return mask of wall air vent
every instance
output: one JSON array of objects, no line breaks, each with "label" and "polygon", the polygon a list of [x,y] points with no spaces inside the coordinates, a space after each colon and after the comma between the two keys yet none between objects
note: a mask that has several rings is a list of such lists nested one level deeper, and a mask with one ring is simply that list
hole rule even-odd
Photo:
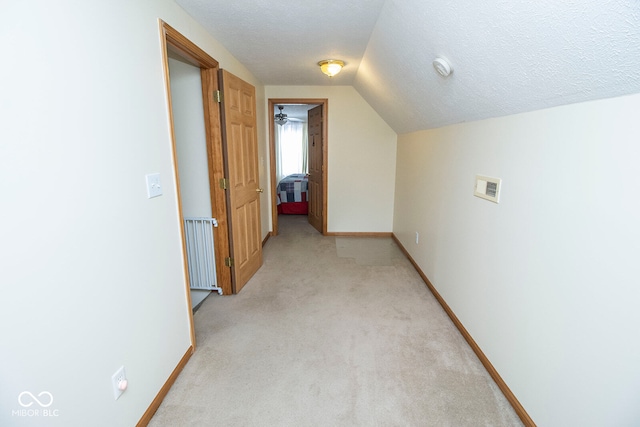
[{"label": "wall air vent", "polygon": [[476,175],[476,179],[474,195],[499,204],[500,191],[501,183],[501,179],[484,176],[480,175]]}]

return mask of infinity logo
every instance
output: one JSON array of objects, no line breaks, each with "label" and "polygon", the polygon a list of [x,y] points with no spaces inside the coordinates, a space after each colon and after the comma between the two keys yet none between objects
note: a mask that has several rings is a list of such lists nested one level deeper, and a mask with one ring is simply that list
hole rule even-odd
[{"label": "infinity logo", "polygon": [[[18,395],[18,401],[21,406],[26,408],[31,406],[34,402],[41,406],[45,408],[51,406],[53,402],[53,397],[51,393],[47,391],[41,391],[37,396],[41,398],[43,395],[48,397],[48,404],[45,397],[44,402],[40,400],[29,391],[24,391]],[[29,397],[25,397],[23,400],[24,395]]]}]

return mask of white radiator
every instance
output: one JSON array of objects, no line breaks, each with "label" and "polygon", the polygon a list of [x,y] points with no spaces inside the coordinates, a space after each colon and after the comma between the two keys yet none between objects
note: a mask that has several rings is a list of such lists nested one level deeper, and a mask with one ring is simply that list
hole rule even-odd
[{"label": "white radiator", "polygon": [[217,287],[214,245],[214,232],[213,228],[218,226],[216,218],[196,217],[184,217],[185,226],[186,242],[190,282],[190,288],[193,289],[217,291],[219,295],[222,295],[222,289]]}]

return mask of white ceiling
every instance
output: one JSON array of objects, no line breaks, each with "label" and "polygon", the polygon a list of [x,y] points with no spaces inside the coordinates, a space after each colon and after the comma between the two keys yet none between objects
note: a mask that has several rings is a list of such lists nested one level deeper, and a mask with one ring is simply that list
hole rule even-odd
[{"label": "white ceiling", "polygon": [[[353,85],[396,132],[401,133],[583,101],[640,92],[640,0],[539,0],[526,2],[509,0],[475,1],[393,0],[317,0],[295,1],[235,0],[176,0],[265,85]],[[343,72],[331,79],[320,73],[317,62],[323,59],[340,59],[347,62]],[[448,59],[455,72],[445,80],[433,70],[432,61],[437,55]]]}]

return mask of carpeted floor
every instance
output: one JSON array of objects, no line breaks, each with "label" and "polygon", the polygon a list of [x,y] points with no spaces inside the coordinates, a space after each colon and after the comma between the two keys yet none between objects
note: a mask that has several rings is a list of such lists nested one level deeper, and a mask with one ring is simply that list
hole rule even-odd
[{"label": "carpeted floor", "polygon": [[519,419],[473,352],[453,325],[412,266],[390,238],[324,237],[308,225],[305,216],[280,216],[280,235],[268,240],[264,248],[264,265],[237,296],[210,296],[195,314],[197,349],[151,421],[151,426],[520,426]]}]

